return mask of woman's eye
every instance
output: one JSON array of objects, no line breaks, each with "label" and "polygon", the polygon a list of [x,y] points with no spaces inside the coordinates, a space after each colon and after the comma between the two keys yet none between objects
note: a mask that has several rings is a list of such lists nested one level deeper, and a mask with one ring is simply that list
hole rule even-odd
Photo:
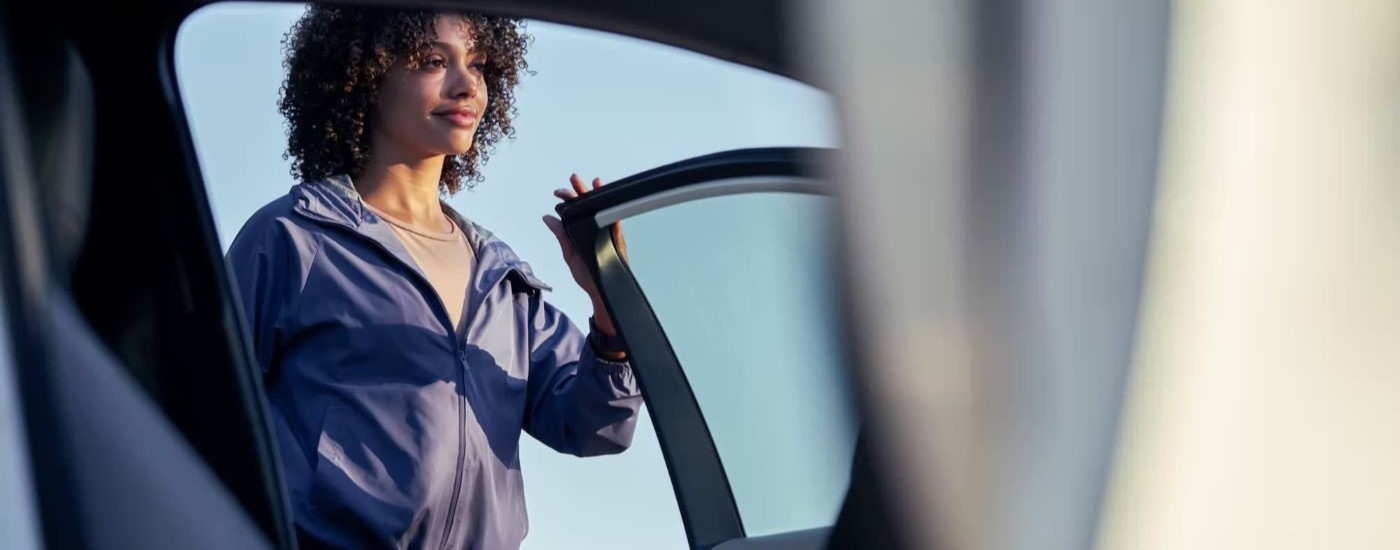
[{"label": "woman's eye", "polygon": [[438,68],[445,68],[447,64],[446,60],[442,58],[435,57],[425,60],[424,67],[437,69]]},{"label": "woman's eye", "polygon": [[478,72],[484,72],[486,68],[487,63],[484,61],[475,61],[469,67]]}]

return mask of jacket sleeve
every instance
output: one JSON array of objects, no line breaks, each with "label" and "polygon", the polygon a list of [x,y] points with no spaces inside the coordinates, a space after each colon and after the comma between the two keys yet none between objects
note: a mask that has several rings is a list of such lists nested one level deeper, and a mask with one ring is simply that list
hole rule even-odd
[{"label": "jacket sleeve", "polygon": [[265,377],[275,371],[276,353],[283,339],[285,315],[295,301],[301,285],[297,267],[302,265],[301,256],[286,229],[277,223],[257,224],[256,220],[250,222],[230,246],[225,259],[232,273],[233,282],[252,343],[255,356]]},{"label": "jacket sleeve", "polygon": [[597,356],[584,335],[563,313],[537,296],[530,299],[530,367],[524,427],[533,437],[557,451],[578,456],[594,456],[620,453],[630,446],[643,400],[630,363],[605,360]]}]

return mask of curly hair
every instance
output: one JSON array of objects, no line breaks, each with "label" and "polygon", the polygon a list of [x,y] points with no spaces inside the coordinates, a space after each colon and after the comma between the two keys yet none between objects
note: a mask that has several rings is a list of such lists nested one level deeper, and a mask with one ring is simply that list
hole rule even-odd
[{"label": "curly hair", "polygon": [[[311,5],[283,39],[285,79],[280,90],[279,110],[285,118],[289,146],[282,158],[292,160],[292,176],[312,182],[335,174],[360,175],[367,166],[373,109],[386,73],[401,57],[413,68],[429,49],[438,12]],[[501,138],[514,138],[513,120],[516,114],[514,91],[523,74],[529,71],[525,55],[531,40],[519,19],[461,13],[471,24],[475,48],[486,56],[485,79],[488,99],[471,147],[466,153],[445,159],[439,190],[451,194],[482,181],[480,170]]]}]

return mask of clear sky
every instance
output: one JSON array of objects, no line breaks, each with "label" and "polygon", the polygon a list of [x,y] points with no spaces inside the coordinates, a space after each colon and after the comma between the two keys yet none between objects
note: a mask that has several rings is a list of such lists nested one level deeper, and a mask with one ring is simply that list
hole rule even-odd
[{"label": "clear sky", "polygon": [[[452,205],[505,240],[556,290],[549,299],[578,321],[588,318],[587,297],[573,285],[555,240],[540,220],[556,203],[550,190],[566,185],[570,172],[612,180],[673,161],[727,149],[777,145],[836,146],[837,138],[831,102],[823,93],[788,80],[669,47],[612,35],[531,21],[527,28],[536,39],[528,58],[535,75],[526,77],[518,93],[517,140],[501,144],[484,170],[485,182],[448,200]],[[299,4],[218,4],[195,13],[181,28],[176,47],[177,74],[222,243],[227,246],[249,215],[294,184],[282,155],[286,141],[275,101],[282,77],[280,40],[303,9]],[[526,436],[522,438],[522,458],[531,528],[524,548],[685,548],[685,538],[670,483],[650,422],[644,413],[632,448],[619,456],[581,459],[557,454]],[[830,457],[788,476],[770,476],[770,470],[727,464],[731,478],[787,484],[739,495],[746,522],[759,531],[802,526],[805,516],[835,513],[831,499],[844,488],[843,472],[848,462],[846,430],[823,425],[827,418],[795,413],[813,396],[840,397],[827,378],[818,376],[787,386],[788,414],[764,420],[801,427],[783,431],[789,444],[787,454],[758,449],[748,453],[757,460],[796,460],[836,448]],[[732,397],[718,391],[700,397],[712,426],[754,424],[739,406],[720,411],[710,404]],[[721,354],[746,354],[752,358],[780,357],[772,344],[814,337],[795,331],[765,339],[768,348],[724,349]],[[749,504],[776,495],[800,497],[792,510],[750,517]],[[819,319],[824,306],[808,303],[814,294],[801,290],[784,297],[792,314]],[[651,246],[671,238],[634,234],[629,226],[629,242],[673,255],[680,249]],[[730,437],[734,442],[758,442],[774,436],[773,429],[757,429]],[[791,259],[782,277],[801,277],[801,259]],[[752,212],[747,217],[766,227],[783,220]],[[751,250],[748,262],[788,261]],[[820,358],[786,356],[792,365],[815,364]],[[801,239],[792,232],[768,231],[771,239]],[[804,491],[815,491],[821,495],[805,499]]]}]

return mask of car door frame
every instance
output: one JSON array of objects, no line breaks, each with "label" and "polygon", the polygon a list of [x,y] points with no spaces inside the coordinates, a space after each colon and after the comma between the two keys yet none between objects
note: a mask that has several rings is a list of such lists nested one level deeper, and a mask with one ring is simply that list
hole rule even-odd
[{"label": "car door frame", "polygon": [[727,475],[708,426],[681,364],[658,318],[607,228],[616,222],[651,211],[698,200],[740,194],[775,192],[827,195],[827,186],[815,177],[815,161],[830,154],[828,149],[799,147],[732,150],[684,160],[625,178],[556,207],[569,237],[585,259],[626,348],[644,396],[666,464],[691,549],[706,550],[726,542],[747,537]]}]

